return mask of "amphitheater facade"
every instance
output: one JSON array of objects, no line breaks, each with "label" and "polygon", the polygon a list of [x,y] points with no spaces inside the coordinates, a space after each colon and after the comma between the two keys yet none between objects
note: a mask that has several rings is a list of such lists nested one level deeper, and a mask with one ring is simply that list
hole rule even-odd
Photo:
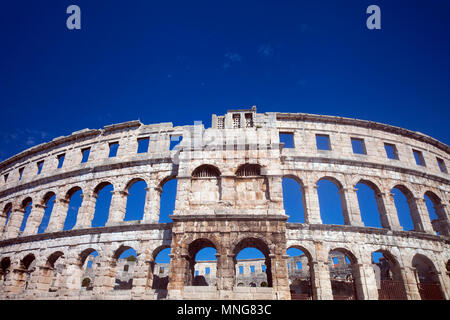
[{"label": "amphitheater facade", "polygon": [[[169,123],[145,125],[138,121],[110,125],[98,130],[85,129],[26,150],[0,163],[0,264],[1,299],[325,299],[450,299],[450,270],[449,224],[450,181],[446,166],[449,162],[450,146],[424,134],[376,122],[339,117],[297,113],[257,113],[256,106],[248,109],[227,111],[223,116],[212,115],[212,126],[206,129],[202,123],[176,127]],[[237,286],[236,255],[247,246],[263,252],[267,286]],[[323,224],[316,184],[322,180],[331,181],[338,187],[344,224],[340,225]],[[293,178],[302,190],[304,223],[291,223],[284,210],[282,183],[283,178]],[[204,247],[216,248],[215,285],[194,286],[195,255]],[[375,192],[381,228],[368,227],[363,224],[355,186],[363,182]],[[138,180],[147,184],[143,216],[140,220],[125,221],[128,191]],[[294,290],[289,277],[287,248],[299,248],[306,256],[307,275],[302,281],[301,290]],[[115,281],[123,266],[118,261],[119,255],[132,247],[138,256],[132,267],[132,286],[126,290],[115,290]],[[173,222],[159,223],[161,193],[166,182],[177,179],[175,207],[170,217]],[[98,193],[105,185],[112,185],[113,189],[108,218],[102,226],[92,226]],[[392,192],[393,187],[399,189],[407,198],[413,230],[402,230]],[[346,255],[348,275],[342,291],[338,291],[330,254]],[[172,248],[166,282],[158,281],[156,257],[164,248]],[[81,190],[82,202],[72,228],[64,228],[72,194]],[[87,258],[93,252],[98,252],[89,291],[83,283]],[[55,200],[46,230],[39,230],[50,198]],[[373,252],[382,252],[381,285],[374,268]],[[425,195],[432,200],[437,218],[431,219],[424,199]],[[355,154],[351,141],[357,141],[363,150]],[[292,146],[280,142],[280,134],[292,140]],[[177,145],[171,149],[171,141],[176,137],[183,137]],[[147,149],[138,151],[140,142],[147,140]],[[325,147],[318,147],[319,138],[327,142]],[[111,156],[111,146],[118,146],[117,153]]]}]

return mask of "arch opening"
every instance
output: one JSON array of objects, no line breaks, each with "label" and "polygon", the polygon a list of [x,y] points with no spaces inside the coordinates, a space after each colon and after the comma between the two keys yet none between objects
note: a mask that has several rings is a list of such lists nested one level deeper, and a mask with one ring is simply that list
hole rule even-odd
[{"label": "arch opening", "polygon": [[291,177],[285,177],[282,179],[283,205],[285,212],[289,217],[287,222],[300,223],[305,223],[305,198],[302,184],[295,179]]},{"label": "arch opening", "polygon": [[286,252],[288,256],[287,260],[287,264],[289,281],[289,286],[292,300],[312,300],[313,296],[312,285],[312,271],[310,268],[310,255],[305,253],[303,248],[293,247],[289,247]]},{"label": "arch opening", "polygon": [[143,220],[146,199],[147,193],[147,183],[143,180],[139,179],[130,183],[129,187],[127,189],[128,194],[126,208],[125,212],[124,221]]}]

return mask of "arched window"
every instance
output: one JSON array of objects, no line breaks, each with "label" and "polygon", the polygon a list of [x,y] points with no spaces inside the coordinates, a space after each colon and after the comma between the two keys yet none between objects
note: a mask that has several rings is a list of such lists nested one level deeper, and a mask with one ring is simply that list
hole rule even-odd
[{"label": "arched window", "polygon": [[195,257],[194,273],[193,284],[195,286],[216,286],[217,261],[216,256],[217,250],[213,247],[204,247],[198,251]]},{"label": "arched window", "polygon": [[331,250],[329,254],[329,267],[332,290],[334,300],[356,300],[358,297],[357,291],[361,288],[357,288],[355,284],[355,279],[358,275],[358,266],[354,257],[354,256],[344,250],[338,249],[340,250]]},{"label": "arched window", "polygon": [[343,200],[341,190],[342,190],[342,186],[338,181],[333,178],[324,177],[317,182],[320,211],[321,218],[323,224],[345,225],[342,204]]},{"label": "arched window", "polygon": [[71,230],[76,224],[79,208],[80,208],[82,203],[83,195],[81,188],[77,187],[74,187],[69,190],[66,195],[65,200],[68,201],[68,206],[66,216],[63,227],[63,230]]},{"label": "arched window", "polygon": [[301,184],[296,179],[289,177],[284,177],[282,180],[283,200],[283,204],[285,212],[289,217],[287,222],[305,223],[305,212],[304,210],[305,206],[305,202],[303,189]]},{"label": "arched window", "polygon": [[125,246],[121,246],[115,253],[116,260],[115,279],[115,283],[114,290],[128,290],[132,289],[133,283],[133,275],[137,260],[137,256],[136,252],[133,248]]},{"label": "arched window", "polygon": [[50,192],[45,195],[43,200],[42,203],[45,207],[45,209],[44,214],[42,218],[41,223],[38,228],[38,234],[43,233],[46,229],[48,225],[53,209],[54,203],[56,196],[53,192]]},{"label": "arched window", "polygon": [[100,227],[105,226],[108,219],[111,202],[112,197],[112,193],[114,189],[113,185],[107,182],[105,182],[100,184],[95,188],[94,193],[97,199],[96,200],[95,211],[94,216],[92,222],[92,227]]},{"label": "arched window", "polygon": [[147,183],[143,180],[137,180],[130,183],[129,187],[127,188],[128,194],[127,199],[126,210],[125,214],[124,221],[137,220],[142,220],[144,213],[145,204],[147,192]]},{"label": "arched window", "polygon": [[412,230],[416,230],[418,221],[414,221],[413,211],[415,207],[415,201],[413,195],[410,190],[405,187],[401,185],[397,185],[391,190],[391,194],[393,195],[399,221],[402,228],[406,231]]},{"label": "arched window", "polygon": [[289,257],[288,260],[289,265],[291,266],[288,271],[289,280],[291,296],[291,300],[311,300],[313,295],[312,288],[312,282],[311,271],[309,267],[310,257],[309,253],[305,254],[303,250],[295,247],[289,247],[286,252]]},{"label": "arched window", "polygon": [[434,265],[430,259],[425,256],[420,254],[416,254],[412,261],[412,265],[416,270],[416,279],[418,283],[419,293],[422,300],[443,300],[444,298],[437,271]]},{"label": "arched window", "polygon": [[238,168],[236,172],[236,176],[242,177],[251,176],[257,176],[261,175],[261,166],[257,164],[243,164]]},{"label": "arched window", "polygon": [[214,166],[205,164],[198,167],[192,172],[192,177],[201,177],[199,178],[208,177],[219,177],[221,174],[219,170]]},{"label": "arched window", "polygon": [[376,185],[368,181],[361,180],[360,182],[355,185],[357,191],[357,195],[361,216],[363,222],[366,227],[383,228],[380,216],[381,216],[381,212],[385,210],[380,196],[380,192]]},{"label": "arched window", "polygon": [[162,184],[161,191],[160,206],[159,223],[165,223],[172,222],[169,216],[172,215],[175,208],[175,204],[177,192],[177,179],[172,178],[165,180]]},{"label": "arched window", "polygon": [[31,198],[29,197],[24,200],[23,200],[21,209],[24,210],[24,214],[23,218],[19,231],[22,232],[23,232],[26,227],[27,221],[32,209],[32,205],[33,203]]},{"label": "arched window", "polygon": [[154,261],[152,271],[153,276],[152,289],[161,289],[166,290],[168,285],[169,279],[169,272],[171,247],[161,247],[157,249],[153,252],[154,257]]},{"label": "arched window", "polygon": [[388,252],[380,250],[372,253],[372,264],[374,269],[376,281],[377,281],[378,295],[379,300],[406,300],[407,298],[404,283],[402,278],[400,266],[395,258]]}]

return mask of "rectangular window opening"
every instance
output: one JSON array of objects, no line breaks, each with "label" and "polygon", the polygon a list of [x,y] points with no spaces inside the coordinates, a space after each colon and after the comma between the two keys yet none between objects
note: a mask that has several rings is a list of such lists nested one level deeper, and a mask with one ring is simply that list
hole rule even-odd
[{"label": "rectangular window opening", "polygon": [[5,174],[4,177],[4,182],[6,183],[8,179],[9,174]]},{"label": "rectangular window opening", "polygon": [[61,168],[63,165],[65,157],[65,154],[62,154],[57,156],[58,161],[58,165],[57,168]]},{"label": "rectangular window opening", "polygon": [[243,266],[239,266],[239,274],[243,274],[244,273],[244,269]]},{"label": "rectangular window opening", "polygon": [[390,159],[397,160],[399,160],[398,153],[396,146],[393,144],[385,143],[384,145],[387,157]]},{"label": "rectangular window opening", "polygon": [[86,163],[88,161],[90,153],[90,148],[85,148],[81,150],[82,154],[82,158],[81,163]]},{"label": "rectangular window opening", "polygon": [[139,138],[138,141],[138,146],[137,153],[146,153],[148,152],[149,142],[149,137],[144,137],[146,138]]},{"label": "rectangular window opening", "polygon": [[173,150],[180,142],[181,144],[182,139],[182,135],[171,135],[170,138],[170,150]]},{"label": "rectangular window opening", "polygon": [[239,128],[241,127],[240,122],[240,114],[233,114],[232,118],[233,120],[233,128]]},{"label": "rectangular window opening", "polygon": [[297,266],[297,270],[301,270],[302,268],[302,264],[299,260],[296,265]]},{"label": "rectangular window opening", "polygon": [[330,151],[331,149],[331,147],[329,135],[316,134],[316,145],[318,150],[326,150]]},{"label": "rectangular window opening", "polygon": [[439,158],[437,158],[437,161],[440,171],[444,173],[448,173],[447,168],[443,159]]},{"label": "rectangular window opening", "polygon": [[119,143],[117,142],[111,142],[113,143],[109,143],[109,153],[108,157],[110,158],[115,157],[117,156],[118,146],[119,148]]},{"label": "rectangular window opening", "polygon": [[423,155],[421,151],[415,150],[413,148],[413,154],[417,165],[421,166],[425,166],[425,161]]},{"label": "rectangular window opening", "polygon": [[21,180],[23,175],[24,167],[23,167],[19,169],[19,182]]},{"label": "rectangular window opening", "polygon": [[205,268],[205,273],[206,275],[210,274],[210,268],[208,267]]},{"label": "rectangular window opening", "polygon": [[251,273],[255,273],[255,266],[251,265],[253,266],[250,266],[250,271]]},{"label": "rectangular window opening", "polygon": [[364,140],[359,138],[351,138],[351,142],[354,155],[355,154],[361,154],[366,155],[367,153]]},{"label": "rectangular window opening", "polygon": [[284,143],[284,148],[294,148],[294,140],[293,133],[286,133],[280,132],[279,135],[280,143]]},{"label": "rectangular window opening", "polygon": [[245,121],[247,129],[249,127],[253,127],[253,114],[251,113],[246,113],[245,116]]},{"label": "rectangular window opening", "polygon": [[41,172],[43,167],[44,161],[41,161],[37,163],[37,167],[38,169],[37,174],[38,176]]}]

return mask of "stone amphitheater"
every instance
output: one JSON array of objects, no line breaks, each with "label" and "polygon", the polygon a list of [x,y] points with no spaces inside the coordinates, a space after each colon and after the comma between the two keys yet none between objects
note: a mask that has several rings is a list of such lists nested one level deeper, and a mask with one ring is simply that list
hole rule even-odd
[{"label": "stone amphitheater", "polygon": [[[147,125],[134,121],[106,126],[102,129],[85,129],[30,148],[0,163],[0,264],[1,299],[308,299],[321,300],[344,299],[450,299],[450,272],[449,221],[450,181],[446,166],[450,160],[450,146],[424,134],[389,125],[357,119],[300,113],[257,112],[256,106],[248,109],[230,110],[223,116],[212,115],[211,129],[200,124],[180,126],[164,123]],[[264,286],[237,285],[237,254],[248,246],[263,252],[266,282]],[[322,223],[317,184],[323,180],[331,181],[338,187],[344,223],[340,225]],[[282,183],[283,178],[294,178],[302,192],[304,223],[291,223],[284,209]],[[381,228],[364,226],[355,187],[358,182],[369,186],[375,193]],[[217,249],[213,285],[195,286],[195,255],[204,247]],[[130,221],[124,219],[129,188],[139,180],[146,183],[145,209],[141,219]],[[174,178],[177,182],[175,208],[170,216],[171,222],[159,223],[161,194],[166,183]],[[114,187],[107,221],[100,227],[92,224],[98,193],[106,184]],[[132,273],[132,285],[123,290],[116,290],[116,280],[124,270],[118,257],[131,247],[136,251],[136,260],[128,271]],[[406,197],[414,230],[402,230],[392,193],[393,188],[399,189]],[[304,254],[304,276],[295,284],[288,269],[290,247],[300,249]],[[72,194],[82,190],[82,201],[73,227],[64,228]],[[155,257],[165,248],[171,248],[170,262],[165,281],[160,281]],[[91,284],[83,284],[88,256],[97,251]],[[337,277],[331,256],[346,256],[344,277]],[[49,200],[54,199],[52,212],[45,230],[40,228]],[[431,219],[423,196],[432,200],[437,218]],[[372,255],[375,251],[382,254],[377,274]],[[280,134],[292,139],[292,146],[280,142]],[[362,153],[352,150],[352,140],[362,145]],[[137,152],[141,141],[148,141],[147,150]],[[317,139],[325,139],[327,146],[318,148]],[[173,149],[170,142],[181,136],[181,140]],[[111,156],[110,148],[118,145],[117,153]]]}]

